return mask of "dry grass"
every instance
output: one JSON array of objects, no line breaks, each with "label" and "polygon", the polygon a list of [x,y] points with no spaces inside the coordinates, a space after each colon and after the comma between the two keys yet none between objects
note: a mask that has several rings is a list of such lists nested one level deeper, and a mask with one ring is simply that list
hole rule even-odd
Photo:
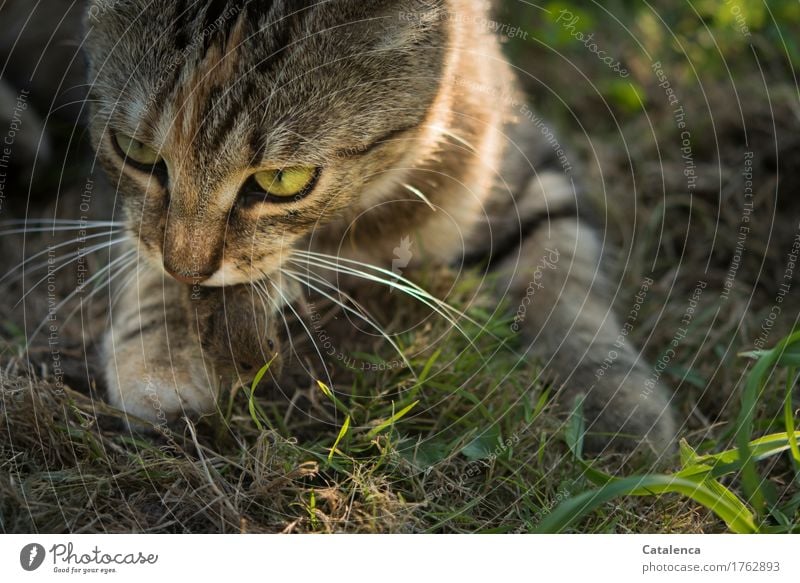
[{"label": "dry grass", "polygon": [[[24,351],[25,333],[46,308],[46,300],[33,294],[27,302],[26,326],[17,307],[6,305],[0,409],[0,531],[11,532],[509,532],[530,530],[559,503],[591,486],[564,444],[565,420],[551,411],[551,387],[538,380],[536,362],[519,362],[502,316],[491,317],[488,335],[470,327],[477,349],[436,319],[400,338],[421,383],[406,368],[352,375],[336,387],[344,412],[328,399],[313,378],[298,378],[296,394],[261,388],[256,395],[262,432],[249,411],[247,390],[240,390],[222,404],[220,416],[195,424],[183,423],[161,438],[131,435],[123,429],[119,413],[103,404],[96,373],[93,341],[104,322],[102,297],[64,329],[68,387],[57,391],[45,357]],[[654,363],[675,335],[698,280],[707,283],[691,326],[664,375],[675,390],[674,404],[686,423],[682,436],[702,453],[730,448],[741,389],[750,363],[738,353],[752,349],[775,299],[797,228],[800,180],[800,120],[795,89],[779,63],[768,67],[766,86],[756,69],[741,67],[733,83],[723,77],[707,78],[703,92],[680,60],[670,71],[690,123],[698,181],[694,197],[688,197],[675,118],[646,64],[627,54],[646,105],[647,116],[584,91],[579,74],[542,57],[547,52],[531,44],[513,51],[542,81],[528,85],[537,103],[559,122],[585,166],[593,194],[607,211],[605,231],[620,252],[609,256],[609,269],[619,281],[617,308],[626,313],[646,274],[656,281],[631,336]],[[671,494],[660,498],[621,498],[579,523],[581,532],[719,532],[726,528],[710,511]],[[746,245],[730,295],[721,293],[734,257],[742,219],[744,151],[753,152],[755,204]],[[794,470],[787,462],[761,466],[781,506],[797,509],[800,501]],[[772,383],[760,403],[755,430],[760,436],[780,427],[782,388]],[[766,343],[769,347],[797,326],[800,298],[795,292],[785,302]],[[607,454],[597,464],[625,476],[649,471],[648,462]],[[573,47],[571,57],[588,75],[604,76],[594,56]],[[476,284],[467,277],[447,299],[465,307]],[[19,253],[19,243],[4,237],[5,262],[11,267]],[[386,348],[371,344],[365,357],[378,362],[394,358]],[[375,435],[370,431],[418,400],[411,412]],[[332,456],[328,455],[348,414],[354,422]],[[490,297],[471,303],[472,316],[486,318]],[[549,90],[564,97],[572,114],[549,98]],[[428,273],[430,288],[447,279]],[[20,297],[16,286],[5,297]]]}]

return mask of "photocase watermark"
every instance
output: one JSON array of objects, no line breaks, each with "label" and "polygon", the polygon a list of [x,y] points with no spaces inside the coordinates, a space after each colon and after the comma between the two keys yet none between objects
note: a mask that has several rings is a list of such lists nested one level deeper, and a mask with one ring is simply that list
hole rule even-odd
[{"label": "photocase watermark", "polygon": [[77,293],[83,294],[86,284],[89,271],[87,264],[86,242],[89,225],[89,216],[93,196],[94,182],[91,177],[89,177],[82,193],[81,192],[79,207],[80,214],[78,234],[77,240],[79,244],[77,264]]},{"label": "photocase watermark", "polygon": [[396,276],[403,276],[403,270],[407,268],[413,258],[412,244],[410,236],[404,236],[401,240],[399,246],[393,249],[394,257],[391,270]]},{"label": "photocase watermark", "polygon": [[775,300],[768,314],[762,323],[759,336],[754,343],[755,348],[759,350],[763,349],[766,345],[770,335],[778,318],[782,312],[782,305],[792,288],[793,282],[797,271],[798,261],[800,258],[800,224],[798,224],[798,230],[792,242],[792,244],[787,256],[782,280],[779,284]]},{"label": "photocase watermark", "polygon": [[573,167],[568,158],[566,152],[557,138],[551,127],[545,123],[544,119],[539,116],[532,111],[527,104],[523,104],[519,109],[520,114],[534,125],[540,132],[558,159],[564,173],[569,175],[572,171]]},{"label": "photocase watermark", "polygon": [[721,299],[728,300],[736,278],[746,246],[746,244],[750,231],[749,225],[754,207],[753,172],[753,163],[754,153],[750,151],[745,152],[744,167],[742,173],[745,181],[744,200],[741,219],[737,237],[737,241],[734,250],[734,254],[723,284],[723,290],[721,293]]},{"label": "photocase watermark", "polygon": [[35,543],[31,543],[23,547],[20,553],[20,565],[25,571],[32,572],[39,568],[43,563],[46,557],[46,551],[42,545]]},{"label": "photocase watermark", "polygon": [[49,555],[52,561],[52,572],[62,574],[82,575],[97,574],[107,574],[118,573],[118,566],[142,566],[155,565],[159,559],[159,555],[154,553],[132,552],[105,552],[96,546],[87,551],[76,550],[74,543],[70,542],[66,544],[53,544],[48,551],[41,544],[33,543],[24,546],[20,552],[20,564],[23,570],[30,572],[40,569]]},{"label": "photocase watermark", "polygon": [[416,25],[412,33],[412,41],[416,42],[430,24],[437,22],[453,22],[463,24],[475,24],[498,35],[511,39],[517,39],[528,40],[529,33],[520,27],[502,22],[483,16],[467,14],[460,12],[453,12],[434,10],[429,11],[407,12],[398,12],[398,20]]},{"label": "photocase watermark", "polygon": [[[206,39],[217,31],[227,22],[234,17],[242,13],[252,0],[246,0],[242,5],[231,5],[212,23],[207,26],[195,36],[191,42],[179,52],[175,56],[166,67],[150,94],[146,105],[146,109],[152,107],[166,83],[169,76],[175,73],[179,67],[183,66],[187,62],[189,55],[204,43]],[[112,7],[116,0],[106,0]]]},{"label": "photocase watermark", "polygon": [[[553,498],[547,502],[545,506],[538,510],[531,519],[530,524],[532,526],[538,525],[546,516],[550,514],[555,507],[570,497],[572,493],[564,486],[561,487]],[[511,533],[513,534],[524,534],[530,531],[530,527],[521,527]]]},{"label": "photocase watermark", "polygon": [[653,371],[648,379],[645,380],[641,396],[646,399],[651,395],[658,383],[663,373],[676,356],[678,348],[688,333],[691,324],[693,320],[703,292],[707,287],[707,282],[700,280],[695,286],[689,299],[687,307],[681,319],[680,324],[667,348],[663,353],[654,366]]},{"label": "photocase watermark", "polygon": [[145,374],[143,381],[145,384],[145,392],[153,407],[156,413],[157,423],[154,423],[154,429],[162,435],[171,439],[169,433],[167,416],[163,409],[163,407],[156,387],[151,376]]},{"label": "photocase watermark", "polygon": [[697,185],[697,173],[693,150],[692,135],[687,125],[685,108],[681,104],[680,100],[663,68],[659,60],[650,65],[657,78],[659,87],[663,89],[669,105],[673,110],[673,118],[676,126],[680,133],[680,151],[684,166],[683,173],[686,180],[686,188],[689,195],[693,195]]},{"label": "photocase watermark", "polygon": [[92,0],[91,5],[88,9],[88,15],[90,20],[95,20],[100,17],[103,13],[114,9],[117,4],[118,4],[119,0]]},{"label": "photocase watermark", "polygon": [[310,313],[311,330],[315,338],[311,338],[320,353],[335,359],[342,363],[348,368],[352,370],[358,370],[368,372],[379,372],[404,368],[408,366],[405,361],[398,359],[381,362],[370,362],[354,358],[346,354],[337,348],[332,337],[328,333],[324,326],[323,316],[316,308],[313,302],[307,305]]},{"label": "photocase watermark", "polygon": [[752,36],[747,20],[739,0],[724,0],[734,18],[740,33],[747,38],[751,38]]},{"label": "photocase watermark", "polygon": [[497,445],[484,459],[474,461],[469,463],[464,471],[460,474],[456,480],[449,482],[433,491],[426,498],[430,500],[436,500],[447,494],[451,494],[457,491],[469,490],[465,485],[466,482],[481,472],[483,468],[494,463],[495,460],[520,442],[521,438],[519,432],[517,432]]},{"label": "photocase watermark", "polygon": [[110,574],[118,572],[117,566],[144,566],[157,564],[160,555],[154,553],[132,552],[105,552],[97,546],[86,552],[77,551],[73,543],[64,544],[53,544],[48,551],[41,544],[35,543],[26,544],[21,550],[19,558],[21,568],[26,571],[31,572],[41,568],[48,556],[51,558],[52,572],[62,574],[85,575],[92,574]]},{"label": "photocase watermark", "polygon": [[13,147],[18,133],[22,130],[23,120],[22,114],[27,110],[29,93],[27,90],[21,90],[17,96],[9,125],[0,145],[0,214],[2,214],[6,199],[6,188],[8,177],[8,170],[10,166]]},{"label": "photocase watermark", "polygon": [[655,73],[658,81],[658,86],[663,89],[669,105],[674,107],[679,105],[679,99],[669,79],[663,69],[663,67],[660,61],[656,61],[650,66]]},{"label": "photocase watermark", "polygon": [[55,394],[64,395],[64,373],[61,356],[61,348],[60,331],[58,323],[58,311],[59,303],[57,298],[56,275],[58,269],[56,248],[50,245],[48,251],[46,285],[47,303],[48,345],[52,367],[52,372],[55,382]]},{"label": "photocase watermark", "polygon": [[512,331],[517,332],[520,330],[520,326],[526,319],[528,307],[538,291],[544,288],[542,281],[547,270],[553,270],[557,269],[560,256],[558,249],[545,248],[546,255],[543,255],[535,267],[532,278],[526,289],[526,295],[521,301],[511,327]]},{"label": "photocase watermark", "polygon": [[628,78],[630,75],[629,71],[623,67],[620,61],[612,56],[608,55],[606,51],[600,48],[595,38],[595,33],[586,34],[577,28],[580,22],[580,17],[575,15],[570,11],[566,9],[562,9],[557,17],[556,22],[566,29],[574,39],[580,42],[602,62],[622,78]]},{"label": "photocase watermark", "polygon": [[[600,381],[612,367],[619,357],[621,352],[625,347],[629,335],[632,331],[649,292],[654,283],[653,279],[646,277],[643,281],[638,292],[635,294],[633,304],[619,333],[614,343],[604,359],[595,371],[595,380]],[[593,385],[589,390],[590,392],[594,387]]]},{"label": "photocase watermark", "polygon": [[574,170],[565,150],[556,136],[552,128],[546,123],[544,119],[535,113],[526,102],[521,102],[518,95],[498,88],[456,75],[452,75],[451,79],[454,86],[466,88],[471,93],[475,94],[482,93],[491,97],[497,101],[508,105],[522,117],[538,129],[548,145],[554,153],[565,174],[569,174]]}]

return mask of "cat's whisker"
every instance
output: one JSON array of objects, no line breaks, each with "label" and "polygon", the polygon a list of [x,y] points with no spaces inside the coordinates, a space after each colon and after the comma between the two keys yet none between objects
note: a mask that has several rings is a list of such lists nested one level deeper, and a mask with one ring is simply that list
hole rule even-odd
[{"label": "cat's whisker", "polygon": [[429,297],[424,293],[420,295],[417,290],[413,288],[375,275],[355,268],[312,258],[307,258],[296,257],[289,260],[297,265],[307,269],[312,266],[331,271],[339,274],[352,276],[383,285],[392,289],[399,290],[414,299],[433,309],[447,320],[452,325],[458,327],[457,322],[448,314],[437,307],[435,298]]},{"label": "cat's whisker", "polygon": [[46,224],[70,224],[79,225],[83,224],[92,225],[117,226],[124,226],[124,222],[114,221],[94,221],[78,219],[65,219],[42,217],[29,217],[31,218],[19,219],[11,219],[0,221],[0,227],[14,225],[37,224],[43,223]]},{"label": "cat's whisker", "polygon": [[[385,339],[391,344],[392,340],[383,329],[370,314],[366,307],[337,286],[326,280],[308,269],[304,269],[302,273],[298,272],[282,267],[281,272],[297,281],[312,290],[323,295],[340,307],[348,311],[348,306],[324,293],[309,282],[312,281],[324,286],[343,297],[354,306],[357,310],[351,308],[349,311],[356,315],[371,327],[378,331],[384,339]],[[405,355],[395,346],[401,356]]]},{"label": "cat's whisker", "polygon": [[[321,351],[312,333],[299,313],[297,312],[292,303],[284,294],[279,285],[277,285],[266,273],[261,272],[264,277],[269,281],[272,287],[281,297],[284,303],[294,314],[306,333],[318,355],[326,376],[326,381],[330,382],[331,376]],[[287,333],[288,331],[288,323],[287,325]]]},{"label": "cat's whisker", "polygon": [[[478,355],[482,354],[480,349],[475,343],[474,338],[468,334],[456,320],[434,302],[430,301],[424,296],[417,295],[413,289],[408,289],[388,281],[378,278],[366,273],[344,267],[341,269],[335,268],[328,265],[310,263],[312,265],[346,275],[350,275],[385,285],[394,289],[399,289],[417,301],[433,310],[456,330],[468,343],[473,348]],[[299,262],[294,262],[308,269],[308,265],[304,265]],[[490,331],[485,332],[493,337],[495,337]]]},{"label": "cat's whisker", "polygon": [[419,198],[426,204],[430,207],[432,211],[436,212],[437,211],[436,207],[432,204],[428,198],[423,192],[409,184],[403,184],[403,187],[413,194]]},{"label": "cat's whisker", "polygon": [[[93,288],[86,297],[80,299],[81,304],[92,299],[97,294],[105,289],[108,289],[110,298],[109,306],[116,300],[138,274],[141,267],[139,260],[139,256],[136,255],[129,258],[116,268],[113,274],[111,269],[104,271],[108,276],[104,282],[95,284]],[[116,278],[121,275],[126,273],[132,267],[136,267],[123,280],[117,293],[111,296],[111,285]]]},{"label": "cat's whisker", "polygon": [[106,89],[110,91],[114,91],[114,88],[108,85],[100,83],[101,82],[93,81],[95,82],[79,83],[71,86],[63,90],[63,95],[77,89],[86,88],[92,89],[97,88]]},{"label": "cat's whisker", "polygon": [[[266,291],[265,284],[261,281],[256,281],[253,286],[260,303],[263,310],[265,314],[270,314],[273,312],[267,308],[267,300],[269,300],[271,305],[273,305],[273,311],[275,308],[274,304],[272,304],[271,299]],[[253,307],[255,310],[255,305]]]},{"label": "cat's whisker", "polygon": [[[109,237],[116,233],[113,232],[104,232],[85,236],[85,237],[73,239],[53,246],[49,246],[45,249],[25,259],[6,273],[3,277],[0,277],[0,284],[10,276],[17,273],[18,270],[26,266],[32,261],[44,255],[48,255],[57,249],[81,243],[86,241],[103,237]],[[77,250],[78,254],[81,250]]]},{"label": "cat's whisker", "polygon": [[[302,275],[287,269],[281,267],[281,272],[331,301],[346,311],[357,316],[377,331],[395,350],[416,379],[417,376],[406,356],[397,344],[385,331],[382,327],[366,315],[351,307],[342,302],[333,296],[327,293],[307,280],[303,280]],[[342,292],[337,287],[327,282],[320,278],[314,278],[317,282],[326,284],[328,288],[340,293]],[[356,302],[353,303],[360,309],[364,308]],[[347,298],[352,301],[352,298]]]},{"label": "cat's whisker", "polygon": [[26,266],[17,273],[11,271],[4,275],[2,281],[11,276],[16,275],[7,280],[10,283],[14,283],[23,279],[28,274],[34,273],[44,268],[55,265],[56,261],[63,261],[53,273],[59,270],[63,267],[78,260],[83,256],[86,256],[118,243],[114,242],[108,242],[96,245],[87,249],[80,249],[65,255],[57,257],[52,260],[43,261],[33,266]]},{"label": "cat's whisker", "polygon": [[[309,269],[305,269],[302,273],[282,267],[281,272],[288,276],[292,277],[302,285],[316,291],[311,285],[309,281],[313,281],[320,285],[322,285],[344,297],[345,300],[349,302],[359,310],[358,316],[369,325],[379,331],[384,338],[391,341],[390,337],[386,333],[368,311],[365,306],[334,284],[326,280]],[[343,303],[333,300],[340,307],[345,308]]]},{"label": "cat's whisker", "polygon": [[[57,267],[50,271],[24,294],[15,305],[15,308],[26,299],[29,294],[36,290],[36,288],[49,278],[53,276],[64,268],[78,261],[80,258],[95,252],[111,248],[116,245],[128,241],[128,237],[123,237],[115,240],[94,246],[86,250],[82,250],[68,255],[69,259]],[[32,271],[36,271],[42,267],[49,266],[50,262],[45,263],[28,270],[28,272]],[[25,276],[25,269],[22,274],[16,278],[10,281],[15,281]]]},{"label": "cat's whisker", "polygon": [[119,288],[110,298],[109,307],[109,314],[115,306],[126,289],[139,277],[142,266],[139,255],[137,253],[136,257],[132,258],[131,262],[135,264],[135,269],[120,283]]},{"label": "cat's whisker", "polygon": [[[104,268],[98,273],[101,277],[105,272],[108,276],[103,283],[95,284],[92,290],[85,297],[81,297],[78,304],[65,318],[61,319],[61,324],[66,325],[85,304],[91,300],[101,291],[110,287],[114,280],[120,275],[124,273],[137,262],[138,257],[131,257],[116,269],[116,272],[112,274],[112,270]],[[78,292],[82,291],[83,287],[90,282],[87,281],[82,287],[75,290],[60,304],[55,309],[56,312],[67,303],[73,299]],[[123,282],[118,293],[120,293],[132,279],[131,277],[138,274],[138,266]]]},{"label": "cat's whisker", "polygon": [[69,107],[80,104],[99,103],[103,103],[103,100],[99,99],[82,98],[80,99],[71,101],[60,104],[49,111],[49,115],[52,115],[63,109],[69,108]]},{"label": "cat's whisker", "polygon": [[92,221],[66,221],[50,219],[38,219],[14,220],[0,222],[0,228],[9,229],[0,233],[1,235],[19,234],[30,232],[41,232],[54,231],[52,232],[75,230],[93,230],[101,228],[114,229],[121,229],[125,227],[123,223]]},{"label": "cat's whisker", "polygon": [[[300,251],[293,251],[293,255],[297,253],[307,256],[323,263],[329,268],[334,271],[340,267],[340,262],[366,268],[388,276],[393,279],[391,281],[353,267],[345,267],[349,274],[382,284],[405,293],[418,301],[427,300],[426,306],[430,301],[443,310],[480,328],[483,333],[490,333],[483,324],[475,320],[465,313],[434,296],[415,283],[392,271],[370,264],[350,259],[312,252]],[[452,325],[458,324],[451,318],[443,314]]]},{"label": "cat's whisker", "polygon": [[[137,258],[132,256],[137,253],[137,249],[131,249],[99,270],[97,273],[92,276],[81,286],[77,287],[60,302],[55,306],[49,309],[48,314],[29,337],[26,346],[30,347],[32,342],[48,321],[51,321],[52,314],[56,314],[65,305],[81,292],[86,285],[92,283],[107,273],[110,273],[120,262],[124,265],[118,269],[116,274],[108,280],[107,285],[115,277],[132,265]],[[89,297],[91,297],[105,286],[100,286],[92,292]],[[25,299],[24,295],[20,302]],[[74,312],[67,317],[70,318]]]},{"label": "cat's whisker", "polygon": [[292,251],[292,257],[306,257],[323,263],[327,266],[333,268],[343,267],[341,263],[345,263],[351,266],[363,267],[387,276],[392,279],[386,279],[353,267],[344,267],[344,268],[352,271],[352,275],[368,277],[372,281],[383,284],[406,293],[412,292],[432,302],[477,326],[482,326],[477,321],[426,291],[418,285],[399,274],[381,267],[351,259],[296,249]]},{"label": "cat's whisker", "polygon": [[477,153],[478,151],[474,145],[464,138],[456,134],[451,130],[442,126],[438,125],[433,125],[431,127],[442,134],[452,138],[464,146],[472,152]]},{"label": "cat's whisker", "polygon": [[[273,299],[269,293],[266,282],[258,280],[253,282],[253,283],[261,297],[265,299],[273,308],[272,313],[278,313],[281,317],[287,334],[287,338],[291,352],[296,355],[298,354],[292,336],[290,327],[285,315],[284,311],[278,303]],[[264,274],[271,286],[277,285],[269,279],[269,277]]]},{"label": "cat's whisker", "polygon": [[[89,231],[101,228],[106,228],[105,226],[91,227],[92,226],[84,227],[79,226],[38,227],[18,228],[6,231],[0,231],[0,236],[21,234],[48,233],[72,232],[84,230],[85,231]],[[109,233],[118,233],[124,230],[121,228],[114,228],[105,232]]]},{"label": "cat's whisker", "polygon": [[[479,327],[483,333],[491,334],[484,326],[446,303],[433,296],[415,284],[396,274],[378,267],[342,258],[333,258],[339,261],[363,265],[382,273],[387,273],[397,280],[404,283],[398,283],[352,267],[345,266],[312,256],[303,258],[304,261],[321,268],[375,282],[400,291],[431,308],[455,328],[475,347],[473,340],[463,329],[451,314],[453,313]],[[292,259],[296,263],[302,266],[302,262]],[[293,254],[298,260],[302,257]]]}]

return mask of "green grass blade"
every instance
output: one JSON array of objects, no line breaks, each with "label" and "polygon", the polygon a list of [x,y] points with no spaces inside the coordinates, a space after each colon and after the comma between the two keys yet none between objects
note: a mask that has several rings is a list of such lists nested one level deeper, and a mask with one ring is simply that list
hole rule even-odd
[{"label": "green grass blade", "polygon": [[251,417],[259,430],[259,431],[263,431],[264,427],[260,420],[259,420],[256,408],[255,393],[256,388],[260,383],[277,357],[276,355],[258,371],[253,380],[250,387],[250,392],[248,400],[248,409]]},{"label": "green grass blade", "polygon": [[574,522],[587,515],[602,505],[621,496],[637,496],[676,493],[690,498],[713,512],[728,525],[729,529],[736,533],[758,533],[754,515],[747,506],[732,493],[716,482],[706,480],[700,481],[655,474],[639,477],[633,477],[616,480],[598,488],[578,495],[563,502],[541,521],[534,531],[538,533],[557,533],[563,531]]},{"label": "green grass blade", "polygon": [[791,453],[795,463],[800,463],[800,447],[798,447],[798,441],[795,428],[793,401],[793,390],[795,381],[796,369],[793,367],[788,370],[787,383],[784,404],[784,422],[788,438]]},{"label": "green grass blade", "polygon": [[390,417],[390,418],[380,424],[371,430],[366,436],[371,439],[387,428],[391,426],[402,418],[416,406],[420,402],[417,400]]},{"label": "green grass blade", "polygon": [[312,490],[310,494],[308,509],[309,518],[313,529],[317,530],[318,526],[318,522],[316,514],[316,499],[315,492]]},{"label": "green grass blade", "polygon": [[417,384],[421,386],[425,381],[428,377],[434,365],[442,353],[442,348],[438,348],[434,353],[428,360],[425,364],[423,369],[419,377]]},{"label": "green grass blade", "polygon": [[585,422],[583,414],[583,408],[584,396],[580,395],[575,400],[568,422],[565,432],[565,441],[570,451],[577,460],[583,460],[583,448],[585,432]]},{"label": "green grass blade", "polygon": [[333,445],[330,450],[328,457],[328,461],[331,461],[336,450],[339,444],[344,437],[347,433],[350,426],[351,418],[347,416],[341,429]]},{"label": "green grass blade", "polygon": [[796,332],[778,343],[776,347],[766,352],[761,352],[758,360],[749,374],[742,396],[741,410],[737,419],[735,438],[739,452],[739,458],[742,464],[742,485],[750,501],[759,514],[763,514],[766,507],[766,497],[763,486],[763,480],[758,473],[750,447],[752,437],[756,407],[765,386],[775,366],[785,357],[790,361],[797,351],[797,345],[800,341],[800,332]]},{"label": "green grass blade", "polygon": [[339,412],[350,417],[351,413],[347,406],[338,399],[330,388],[324,383],[320,380],[317,380],[317,384],[318,386],[325,396],[329,398]]},{"label": "green grass blade", "polygon": [[[790,449],[790,436],[782,432],[780,433],[770,434],[754,440],[749,443],[750,450],[755,461],[760,461],[781,453]],[[719,453],[700,455],[695,458],[694,463],[703,464],[703,463],[716,464],[738,464],[740,457],[740,453],[739,449],[731,449]],[[800,439],[800,431],[795,431],[794,436],[795,440]]]}]

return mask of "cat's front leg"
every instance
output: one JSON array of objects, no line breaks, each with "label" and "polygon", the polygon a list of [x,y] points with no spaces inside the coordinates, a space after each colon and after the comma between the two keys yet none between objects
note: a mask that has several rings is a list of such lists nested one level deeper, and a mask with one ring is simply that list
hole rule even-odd
[{"label": "cat's front leg", "polygon": [[[503,290],[509,293],[516,307],[512,329],[522,335],[526,352],[539,358],[561,389],[560,402],[565,409],[572,409],[577,398],[581,398],[587,432],[586,445],[596,452],[610,445],[631,449],[643,444],[658,454],[671,452],[675,443],[676,428],[668,389],[661,383],[627,336],[635,324],[619,321],[611,308],[611,295],[599,268],[601,243],[591,227],[577,218],[569,184],[559,173],[546,173],[533,181],[523,196],[552,201],[543,211],[539,223],[531,222],[532,227],[517,249],[499,262]],[[543,185],[549,185],[547,194],[542,191]]]},{"label": "cat's front leg", "polygon": [[192,290],[153,269],[143,266],[132,284],[119,291],[111,312],[111,324],[104,339],[103,354],[109,402],[126,413],[129,425],[139,427],[141,420],[159,427],[185,415],[193,416],[213,413],[220,384],[213,363],[204,357],[200,338],[187,315]]},{"label": "cat's front leg", "polygon": [[110,403],[129,414],[129,424],[138,426],[137,418],[159,427],[183,416],[196,417],[215,412],[219,392],[234,385],[249,383],[261,367],[268,363],[270,376],[277,375],[281,368],[274,304],[264,295],[267,291],[254,284],[224,288],[207,288],[182,284],[154,269],[142,267],[135,283],[122,290],[112,312],[112,322],[104,342],[105,371]]}]

